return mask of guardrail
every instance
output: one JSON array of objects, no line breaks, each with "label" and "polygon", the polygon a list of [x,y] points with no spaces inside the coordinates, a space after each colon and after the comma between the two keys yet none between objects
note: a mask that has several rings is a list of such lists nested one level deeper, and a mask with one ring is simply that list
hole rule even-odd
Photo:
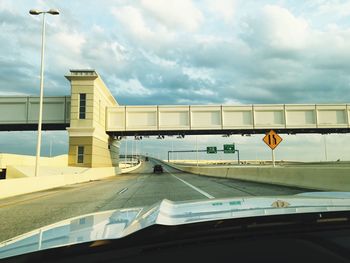
[{"label": "guardrail", "polygon": [[92,181],[114,176],[120,173],[120,169],[116,167],[105,167],[101,168],[92,168],[84,169],[84,172],[80,173],[70,173],[46,176],[32,177],[14,179],[6,180],[0,180],[0,199],[13,196],[29,193],[45,190],[63,186],[73,184]]}]

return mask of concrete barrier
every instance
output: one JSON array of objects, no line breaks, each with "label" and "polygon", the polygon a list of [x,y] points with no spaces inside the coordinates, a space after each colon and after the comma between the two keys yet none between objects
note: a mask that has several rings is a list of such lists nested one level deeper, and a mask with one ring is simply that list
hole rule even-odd
[{"label": "concrete barrier", "polygon": [[34,192],[53,188],[60,187],[67,185],[92,181],[114,176],[121,173],[119,167],[104,167],[102,168],[85,168],[85,170],[80,172],[58,175],[52,175],[35,177],[19,178],[12,179],[6,180],[0,180],[0,198],[4,198]]},{"label": "concrete barrier", "polygon": [[251,167],[204,167],[188,166],[169,164],[173,167],[182,171],[201,175],[225,178],[229,178],[249,181],[287,186],[297,187],[317,190],[334,191],[350,191],[350,167],[257,167],[259,166]]},{"label": "concrete barrier", "polygon": [[128,173],[137,169],[142,165],[142,162],[140,162],[140,163],[134,166],[126,168],[122,168],[121,171],[122,174],[127,173]]}]

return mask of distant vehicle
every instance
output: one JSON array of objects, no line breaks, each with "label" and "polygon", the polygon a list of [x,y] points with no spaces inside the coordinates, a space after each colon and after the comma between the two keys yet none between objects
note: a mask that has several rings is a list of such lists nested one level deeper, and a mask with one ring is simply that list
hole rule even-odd
[{"label": "distant vehicle", "polygon": [[158,165],[156,165],[152,168],[154,169],[153,172],[156,173],[163,173],[163,169],[162,165],[156,164]]},{"label": "distant vehicle", "polygon": [[147,157],[145,157],[145,161],[149,161],[149,158]]}]

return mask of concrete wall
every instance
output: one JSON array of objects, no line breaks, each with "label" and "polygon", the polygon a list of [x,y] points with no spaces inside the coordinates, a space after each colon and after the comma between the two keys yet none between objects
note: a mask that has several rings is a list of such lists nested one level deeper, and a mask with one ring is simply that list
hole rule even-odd
[{"label": "concrete wall", "polygon": [[68,173],[60,175],[34,177],[13,179],[11,180],[0,180],[0,198],[4,198],[28,193],[59,187],[67,185],[91,181],[114,176],[119,173],[120,173],[120,169],[115,167],[107,167],[103,168],[92,168],[88,169],[76,168],[81,170],[81,172]]},{"label": "concrete wall", "polygon": [[267,167],[202,167],[177,165],[171,164],[174,167],[183,171],[196,174],[216,177],[237,179],[242,180],[265,183],[287,186],[290,186],[317,190],[336,191],[350,191],[350,167]]},{"label": "concrete wall", "polygon": [[[35,163],[35,156],[26,155],[10,154],[0,154],[0,169],[3,169],[8,167],[6,166],[15,165],[32,165],[32,167]],[[67,166],[68,155],[59,155],[61,156],[49,157],[41,157],[40,160],[40,165],[46,166],[57,167]]]},{"label": "concrete wall", "polygon": [[[98,74],[93,70],[88,70],[74,71],[67,77],[71,84],[71,118],[70,128],[68,128],[69,136],[69,154],[68,163],[70,166],[93,167],[109,167],[118,165],[119,147],[119,143],[114,140],[107,135],[105,127],[106,121],[106,107],[113,106],[118,106],[118,104]],[[81,93],[86,94],[86,119],[79,119],[79,97]],[[77,152],[78,146],[84,146],[84,161],[81,165],[77,161]]]}]

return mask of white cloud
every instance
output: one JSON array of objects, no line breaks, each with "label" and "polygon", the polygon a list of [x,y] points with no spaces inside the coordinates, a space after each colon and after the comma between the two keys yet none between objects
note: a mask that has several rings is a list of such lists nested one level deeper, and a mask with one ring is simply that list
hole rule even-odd
[{"label": "white cloud", "polygon": [[192,80],[199,81],[203,81],[207,83],[214,84],[216,83],[215,79],[212,77],[213,75],[214,74],[212,69],[203,68],[187,67],[183,67],[182,72],[186,75]]},{"label": "white cloud", "polygon": [[146,10],[154,17],[159,20],[160,23],[165,24],[168,28],[175,29],[182,29],[188,31],[193,31],[197,30],[203,21],[203,16],[200,10],[195,6],[191,0],[166,0],[168,1],[160,0],[141,0],[141,3],[145,10]]},{"label": "white cloud", "polygon": [[287,9],[276,6],[269,6],[264,7],[263,14],[263,19],[265,19],[267,28],[266,28],[268,35],[269,40],[272,46],[278,47],[282,47],[294,49],[299,49],[305,47],[307,40],[309,28],[308,24],[305,19],[296,17],[287,10]]},{"label": "white cloud", "polygon": [[112,10],[112,14],[116,16],[120,21],[127,29],[131,31],[131,32],[134,36],[138,36],[140,38],[153,38],[155,33],[151,31],[146,25],[142,15],[138,9],[132,6],[122,6],[124,7],[114,8]]},{"label": "white cloud", "polygon": [[61,49],[74,53],[74,55],[80,55],[82,45],[86,42],[84,35],[76,33],[68,32],[64,32],[62,31],[52,35],[52,39],[49,40]]},{"label": "white cloud", "polygon": [[145,57],[146,58],[152,63],[156,64],[162,67],[167,68],[176,67],[177,65],[178,64],[174,61],[173,61],[166,59],[160,57],[154,54],[151,54],[147,52],[143,51],[142,52],[142,53]]},{"label": "white cloud", "polygon": [[151,90],[150,90],[146,88],[141,84],[139,80],[134,78],[135,79],[130,79],[126,81],[125,81],[118,79],[114,79],[112,83],[114,87],[110,87],[114,94],[119,95],[117,94],[121,94],[125,96],[127,94],[135,96],[145,96],[150,95],[152,94]]},{"label": "white cloud", "polygon": [[155,51],[160,50],[169,44],[173,42],[175,36],[175,32],[170,31],[163,25],[159,23],[153,24],[147,20],[147,16],[142,13],[140,9],[130,5],[129,5],[111,9],[114,16],[121,24],[127,34],[134,40],[135,44],[142,46],[144,48],[146,47]]},{"label": "white cloud", "polygon": [[[248,45],[249,45],[255,50],[255,54],[253,53],[254,64],[261,68],[262,78],[255,78],[245,82],[253,86],[263,86],[265,90],[270,90],[269,85],[281,88],[284,82],[285,88],[290,88],[293,82],[295,86],[306,86],[308,81],[313,80],[323,87],[328,84],[316,81],[321,75],[326,74],[320,70],[340,70],[344,72],[350,67],[350,29],[342,27],[334,23],[321,28],[312,27],[305,18],[292,14],[288,9],[273,5],[267,5],[262,8],[261,15],[248,19],[244,27],[248,33],[242,35]],[[332,85],[340,85],[334,83],[341,80],[343,86],[347,81],[345,76],[338,75],[334,80]],[[334,75],[334,71],[332,73],[327,71],[328,79],[324,76],[327,83]],[[315,86],[313,91],[322,88]],[[296,84],[299,79],[300,83]]]},{"label": "white cloud", "polygon": [[309,25],[305,19],[294,16],[288,9],[273,5],[265,5],[260,15],[258,18],[254,18],[254,22],[248,23],[248,29],[252,35],[252,41],[263,44],[270,47],[281,50],[296,50],[304,48],[307,44],[309,33]]},{"label": "white cloud", "polygon": [[17,7],[15,2],[13,1],[6,0],[2,0],[1,2],[0,0],[0,11],[6,10],[7,11],[13,12],[13,13],[17,10],[19,9],[15,7]]},{"label": "white cloud", "polygon": [[208,7],[208,10],[213,13],[222,18],[227,22],[229,22],[233,21],[234,17],[235,9],[236,5],[236,1],[234,0],[214,0],[216,1],[211,0],[207,0],[206,3]]},{"label": "white cloud", "polygon": [[203,96],[210,96],[215,95],[215,91],[214,93],[213,91],[209,89],[202,88],[198,90],[195,90],[194,92],[195,94]]},{"label": "white cloud", "polygon": [[223,103],[221,104],[226,105],[241,105],[243,104],[239,101],[235,99],[227,98],[225,98]]},{"label": "white cloud", "polygon": [[337,14],[337,16],[344,17],[349,16],[350,14],[350,2],[346,1],[336,1],[332,0],[330,1],[326,1],[317,7],[318,10],[320,14]]}]

